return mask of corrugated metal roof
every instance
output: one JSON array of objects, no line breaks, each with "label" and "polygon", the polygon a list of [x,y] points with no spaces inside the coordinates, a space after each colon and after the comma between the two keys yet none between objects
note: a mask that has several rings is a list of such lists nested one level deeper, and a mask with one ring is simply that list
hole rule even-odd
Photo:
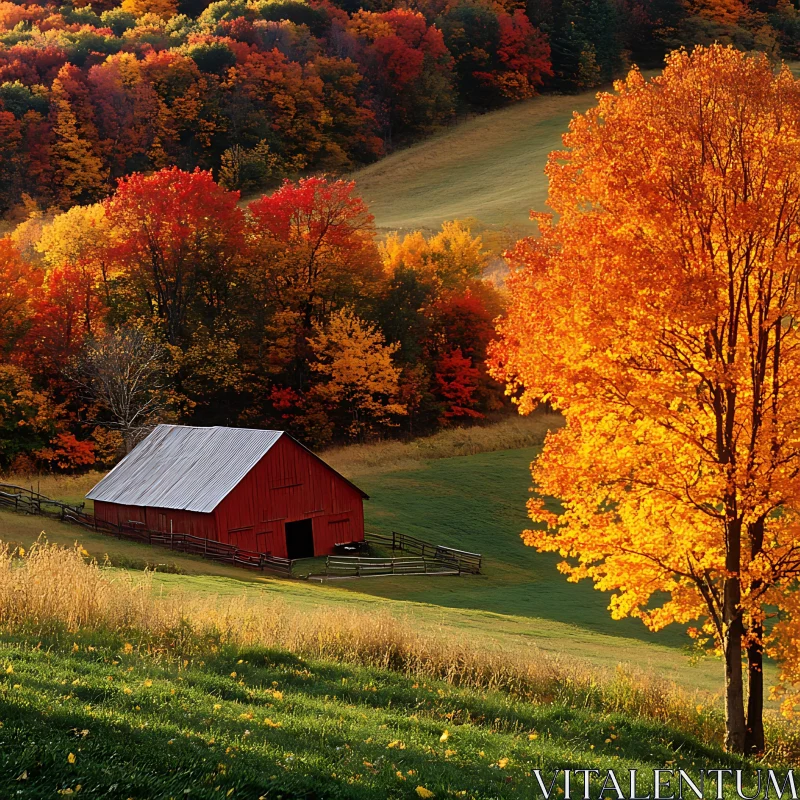
[{"label": "corrugated metal roof", "polygon": [[167,508],[200,512],[211,512],[285,433],[281,431],[212,427],[205,428],[171,425],[160,425],[116,466],[85,496],[89,499],[127,505]]}]

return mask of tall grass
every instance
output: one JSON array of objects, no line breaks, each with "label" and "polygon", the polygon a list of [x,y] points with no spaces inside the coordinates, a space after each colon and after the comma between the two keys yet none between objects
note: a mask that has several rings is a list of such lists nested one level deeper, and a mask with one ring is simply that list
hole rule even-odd
[{"label": "tall grass", "polygon": [[74,475],[51,473],[11,473],[0,476],[0,482],[32,489],[48,497],[79,503],[88,491],[104,476],[105,472],[96,470]]},{"label": "tall grass", "polygon": [[560,414],[540,410],[527,417],[513,415],[487,425],[449,428],[427,437],[423,437],[405,442],[395,440],[333,448],[321,453],[322,457],[332,466],[347,477],[414,468],[425,460],[470,455],[486,452],[524,448],[542,444],[549,430],[554,430],[564,424]]},{"label": "tall grass", "polygon": [[[602,673],[581,663],[553,657],[533,647],[496,650],[416,631],[411,623],[386,614],[325,609],[301,611],[245,597],[225,601],[191,594],[155,596],[149,580],[108,568],[89,559],[79,547],[67,549],[41,542],[22,555],[6,547],[0,549],[0,633],[72,636],[80,632],[114,633],[138,649],[166,658],[191,659],[226,648],[271,647],[304,656],[396,671],[416,678],[435,679],[482,692],[498,690],[535,703],[555,702],[570,707],[622,712],[666,723],[711,742],[720,742],[723,722],[720,709],[705,696],[693,695],[650,675],[625,671]],[[782,760],[800,755],[800,735],[786,723],[770,721],[771,757]]]}]

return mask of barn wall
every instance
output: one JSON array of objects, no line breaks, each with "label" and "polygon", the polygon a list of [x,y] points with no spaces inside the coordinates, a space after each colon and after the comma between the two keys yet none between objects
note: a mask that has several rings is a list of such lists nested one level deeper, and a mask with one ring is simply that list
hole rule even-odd
[{"label": "barn wall", "polygon": [[235,544],[240,547],[283,557],[287,555],[284,526],[286,522],[312,518],[315,555],[331,554],[335,543],[364,540],[363,499],[360,493],[330,469],[288,437],[281,437],[278,441],[231,493],[222,502],[214,512],[221,541]]},{"label": "barn wall", "polygon": [[173,531],[177,533],[184,533],[204,538],[218,539],[214,514],[191,512],[173,509],[147,508],[95,501],[95,516],[99,519],[118,524],[143,523],[143,527],[153,530]]}]

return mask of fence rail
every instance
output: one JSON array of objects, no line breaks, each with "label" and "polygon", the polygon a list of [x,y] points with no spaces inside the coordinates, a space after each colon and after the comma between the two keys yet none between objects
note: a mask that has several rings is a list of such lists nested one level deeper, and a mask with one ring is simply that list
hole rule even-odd
[{"label": "fence rail", "polygon": [[405,552],[425,558],[446,562],[458,567],[459,571],[480,574],[482,565],[482,555],[440,545],[435,545],[410,535],[392,531],[391,535],[371,532],[367,532],[366,537],[368,541],[390,548],[394,551]]},{"label": "fence rail", "polygon": [[75,505],[67,504],[45,496],[30,488],[23,487],[12,484],[0,483],[0,506],[13,508],[16,512],[47,516],[63,520],[65,513],[82,513],[85,504]]},{"label": "fence rail", "polygon": [[102,520],[84,512],[84,505],[76,506],[60,502],[44,496],[33,490],[9,484],[0,484],[0,506],[10,508],[20,513],[43,515],[121,539],[165,547],[175,551],[201,556],[208,559],[254,569],[267,570],[289,577],[292,573],[292,560],[241,549],[236,546],[183,533],[158,531],[132,525],[116,524]]},{"label": "fence rail", "polygon": [[461,573],[458,567],[450,563],[434,559],[409,557],[389,558],[380,558],[357,556],[328,556],[326,560],[326,570],[325,577],[362,577],[396,575],[457,575]]}]

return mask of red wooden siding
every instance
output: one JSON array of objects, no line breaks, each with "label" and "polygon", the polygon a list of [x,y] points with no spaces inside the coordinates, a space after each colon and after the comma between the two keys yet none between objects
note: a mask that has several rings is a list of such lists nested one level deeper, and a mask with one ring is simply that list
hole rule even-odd
[{"label": "red wooden siding", "polygon": [[316,555],[331,554],[334,543],[364,540],[363,500],[361,494],[332,470],[288,437],[282,437],[219,505],[214,512],[222,541],[283,557],[287,556],[284,526],[286,522],[311,518]]},{"label": "red wooden siding", "polygon": [[132,520],[142,522],[147,528],[185,533],[236,545],[242,548],[283,557],[287,556],[284,524],[288,522],[311,518],[312,522],[315,555],[324,555],[332,552],[334,543],[364,540],[363,499],[361,493],[336,473],[287,436],[282,436],[219,505],[212,513],[205,513],[121,505],[95,501],[95,514],[100,519],[125,524]]}]

